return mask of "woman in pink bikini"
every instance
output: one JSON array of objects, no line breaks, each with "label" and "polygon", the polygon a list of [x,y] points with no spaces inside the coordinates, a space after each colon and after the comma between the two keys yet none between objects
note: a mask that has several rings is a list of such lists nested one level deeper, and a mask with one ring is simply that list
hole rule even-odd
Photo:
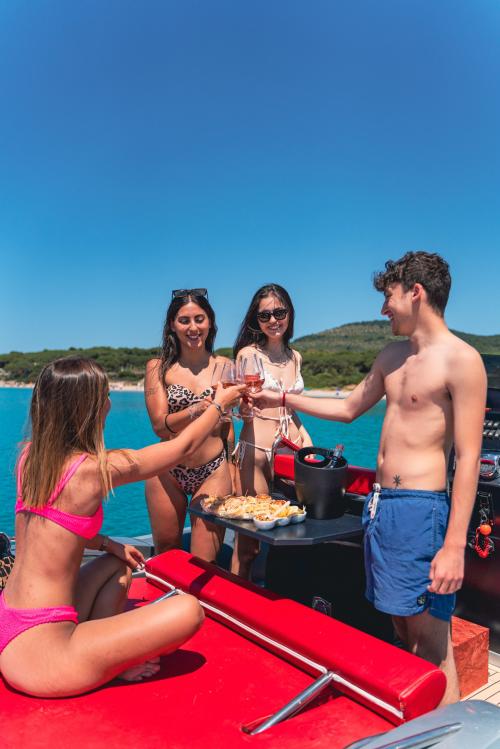
[{"label": "woman in pink bikini", "polygon": [[[145,394],[146,404],[154,431],[163,440],[172,440],[202,414],[209,406],[224,363],[230,363],[227,358],[214,355],[213,350],[217,330],[214,311],[208,300],[206,288],[174,290],[164,324],[161,356],[146,363]],[[146,496],[156,553],[175,547],[180,547],[189,494],[193,504],[209,494],[227,495],[232,492],[232,481],[226,451],[233,448],[234,434],[231,422],[218,424],[195,453],[146,482]],[[191,552],[202,559],[214,562],[223,540],[224,528],[192,517]]]},{"label": "woman in pink bikini", "polygon": [[[276,284],[267,284],[256,291],[241,325],[234,347],[234,356],[237,361],[251,361],[255,356],[262,361],[264,372],[264,388],[284,393],[290,392],[299,393],[305,388],[301,372],[301,355],[290,347],[289,343],[293,335],[294,309],[289,293],[281,286]],[[273,451],[282,436],[301,447],[312,444],[310,437],[296,413],[286,407],[259,410],[250,418],[245,419],[238,444],[234,453],[235,462],[238,467],[242,493],[269,493],[272,476]],[[249,577],[252,562],[258,551],[258,542],[246,536],[238,535],[231,570],[243,577]]]},{"label": "woman in pink bikini", "polygon": [[[32,438],[18,460],[16,516],[16,561],[0,600],[0,671],[10,685],[26,693],[44,697],[70,696],[88,691],[120,675],[127,680],[138,680],[159,671],[159,655],[175,650],[199,628],[204,616],[196,599],[186,594],[123,614],[132,570],[144,562],[142,554],[132,546],[122,545],[99,533],[103,517],[102,500],[112,487],[149,478],[195,452],[219,422],[222,412],[237,399],[243,387],[220,389],[210,407],[176,439],[137,450],[106,451],[103,440],[104,422],[110,407],[108,378],[102,368],[90,359],[68,358],[55,361],[43,369],[34,388],[31,406]],[[100,549],[108,553],[80,568],[84,548]]]}]

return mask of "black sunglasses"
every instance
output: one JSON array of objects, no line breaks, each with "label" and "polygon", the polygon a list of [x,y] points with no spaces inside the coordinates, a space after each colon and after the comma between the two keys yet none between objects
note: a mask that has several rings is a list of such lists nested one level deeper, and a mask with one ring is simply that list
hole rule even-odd
[{"label": "black sunglasses", "polygon": [[195,288],[191,289],[178,289],[172,291],[172,299],[182,298],[190,296],[204,297],[208,299],[208,293],[206,288]]},{"label": "black sunglasses", "polygon": [[279,308],[275,308],[273,311],[267,310],[257,312],[257,319],[261,322],[268,323],[273,316],[277,321],[284,320],[288,314],[288,309],[283,307]]}]

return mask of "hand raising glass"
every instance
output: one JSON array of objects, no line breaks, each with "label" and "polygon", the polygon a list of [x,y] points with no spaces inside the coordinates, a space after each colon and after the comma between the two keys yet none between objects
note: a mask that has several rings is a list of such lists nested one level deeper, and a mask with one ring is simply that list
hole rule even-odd
[{"label": "hand raising glass", "polygon": [[[262,359],[255,354],[252,354],[245,357],[242,357],[240,361],[240,370],[242,379],[247,387],[249,394],[256,394],[261,390],[265,380],[265,376],[264,367]],[[253,417],[254,413],[252,408],[250,408],[248,415]]]},{"label": "hand raising glass", "polygon": [[[233,362],[227,361],[228,362],[219,363],[215,365],[212,375],[211,383],[214,390],[214,396],[219,384],[225,389],[238,384],[236,372],[236,368]],[[224,415],[221,420],[226,422],[230,422],[232,416],[239,417],[232,409],[224,413]]]}]

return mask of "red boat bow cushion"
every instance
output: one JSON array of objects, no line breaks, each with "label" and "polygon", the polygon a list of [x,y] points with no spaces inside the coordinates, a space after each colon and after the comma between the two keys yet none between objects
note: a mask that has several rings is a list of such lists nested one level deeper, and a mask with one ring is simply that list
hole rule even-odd
[{"label": "red boat bow cushion", "polygon": [[[172,550],[147,561],[146,571],[149,581],[161,588],[168,588],[168,583],[194,595],[202,602],[220,611],[207,611],[212,616],[223,619],[230,626],[243,629],[248,636],[267,638],[265,645],[317,676],[319,672],[315,664],[334,672],[347,681],[347,685],[336,684],[336,688],[369,706],[395,723],[414,718],[436,707],[443,696],[446,682],[444,674],[430,663],[291,600],[277,596],[180,550]],[[348,685],[350,684],[374,697],[368,700]]]}]

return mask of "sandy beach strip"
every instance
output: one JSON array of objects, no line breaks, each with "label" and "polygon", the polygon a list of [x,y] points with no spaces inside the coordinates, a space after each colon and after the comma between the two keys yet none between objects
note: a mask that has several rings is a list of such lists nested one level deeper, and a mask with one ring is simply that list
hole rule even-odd
[{"label": "sandy beach strip", "polygon": [[[144,382],[142,381],[135,383],[131,383],[120,381],[110,381],[110,390],[113,391],[136,392],[143,392],[144,388]],[[25,389],[33,389],[35,383],[22,383],[10,380],[0,380],[0,388]]]},{"label": "sandy beach strip", "polygon": [[[351,386],[344,389],[329,390],[327,389],[305,389],[304,394],[313,397],[331,397],[344,398],[348,396],[352,390],[354,386]],[[144,381],[142,380],[137,383],[133,383],[121,381],[110,381],[110,387],[111,391],[126,392],[143,392],[144,388]],[[22,383],[11,380],[0,380],[0,388],[27,389],[33,389],[34,383]]]}]

